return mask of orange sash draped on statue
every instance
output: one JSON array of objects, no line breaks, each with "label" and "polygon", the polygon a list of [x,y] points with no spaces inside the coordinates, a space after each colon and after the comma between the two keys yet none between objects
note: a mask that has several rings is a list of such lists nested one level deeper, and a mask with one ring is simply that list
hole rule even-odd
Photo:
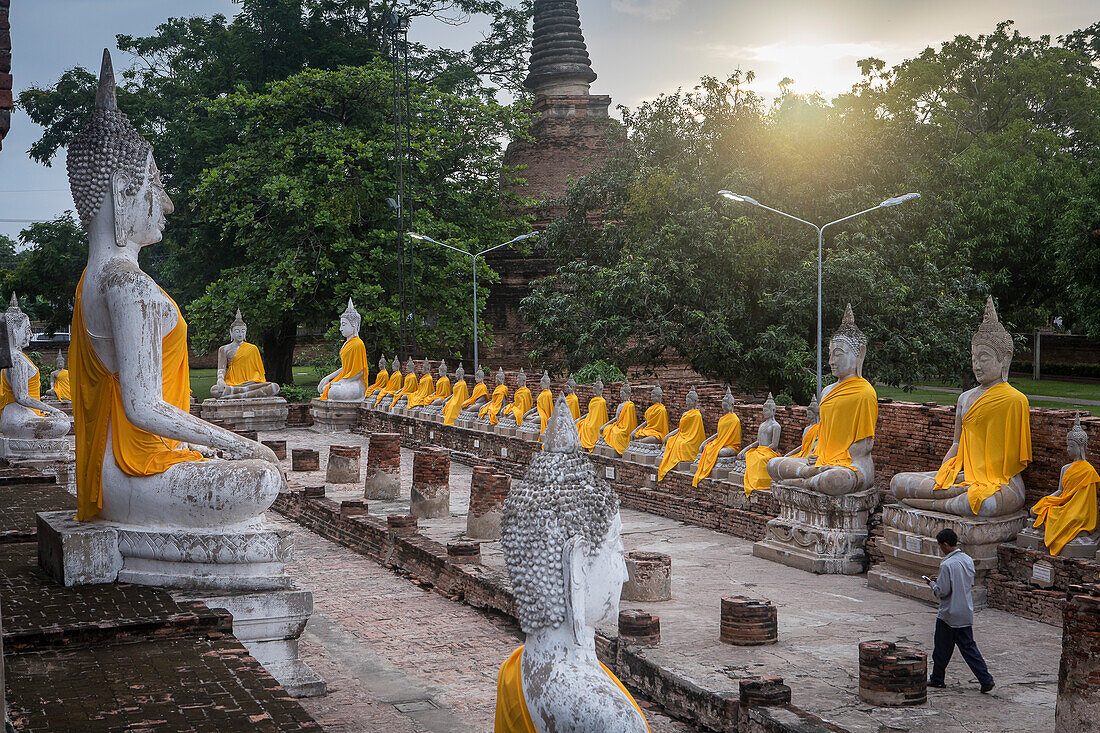
[{"label": "orange sash draped on statue", "polygon": [[635,434],[635,438],[656,437],[663,441],[669,432],[669,424],[667,410],[663,404],[659,403],[655,403],[648,408],[644,414],[644,418],[645,426],[639,429]]},{"label": "orange sash draped on statue", "polygon": [[658,470],[658,480],[662,480],[668,472],[681,462],[694,460],[698,454],[699,447],[705,438],[705,430],[700,411],[696,409],[690,409],[680,419],[678,432],[669,438],[666,444],[663,458]]},{"label": "orange sash draped on statue", "polygon": [[849,450],[852,444],[864,439],[874,437],[878,414],[877,394],[871,384],[862,377],[852,376],[839,383],[820,401],[820,425],[816,468],[838,466],[854,470]]},{"label": "orange sash draped on statue", "polygon": [[606,401],[603,397],[593,397],[589,402],[587,415],[576,422],[582,447],[589,452],[593,449],[600,436],[600,430],[608,420],[608,415]]},{"label": "orange sash draped on statue", "polygon": [[227,368],[224,380],[227,386],[237,386],[251,382],[267,382],[266,375],[260,352],[256,346],[248,342],[242,342],[239,346]]},{"label": "orange sash draped on statue", "polygon": [[701,480],[708,477],[716,464],[720,451],[725,448],[731,448],[735,453],[740,451],[741,443],[741,425],[738,416],[733,413],[728,413],[720,419],[715,436],[702,450],[697,471],[693,479],[692,485],[697,487]]},{"label": "orange sash draped on statue", "polygon": [[[0,412],[8,405],[15,402],[14,394],[7,379],[7,369],[0,371]],[[28,380],[27,385],[28,394],[31,398],[41,401],[41,386],[40,373],[37,367],[32,364],[33,373]],[[32,409],[38,416],[44,416],[41,411]]]},{"label": "orange sash draped on statue", "polygon": [[548,389],[540,392],[537,402],[537,406],[540,419],[540,436],[544,433],[550,417],[553,411],[554,403],[552,391]]},{"label": "orange sash draped on statue", "polygon": [[328,400],[329,389],[335,382],[354,377],[361,372],[364,385],[367,381],[369,376],[365,345],[357,335],[346,341],[340,351],[341,371],[325,388],[320,399]]},{"label": "orange sash draped on statue", "polygon": [[606,427],[603,431],[602,436],[605,442],[615,450],[621,456],[629,443],[630,435],[637,426],[637,420],[635,404],[631,401],[624,402],[616,422]]},{"label": "orange sash draped on statue", "polygon": [[468,386],[465,380],[460,380],[454,386],[451,396],[444,407],[444,424],[449,426],[453,425],[462,408],[468,397]]}]

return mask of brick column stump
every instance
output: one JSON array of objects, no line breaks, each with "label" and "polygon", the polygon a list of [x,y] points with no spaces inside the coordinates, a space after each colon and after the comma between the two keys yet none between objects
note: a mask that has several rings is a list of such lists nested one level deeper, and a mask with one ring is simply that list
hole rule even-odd
[{"label": "brick column stump", "polygon": [[329,455],[326,474],[326,482],[336,484],[358,484],[360,477],[360,462],[361,448],[357,446],[346,446],[332,445],[329,449]]},{"label": "brick column stump", "polygon": [[721,600],[720,640],[731,645],[750,646],[773,644],[778,641],[777,622],[777,610],[769,600],[752,599],[742,596],[726,597]]},{"label": "brick column stump", "polygon": [[258,441],[258,435],[257,431],[253,430],[234,430],[235,433],[249,440]]},{"label": "brick column stump", "polygon": [[325,498],[326,494],[326,485],[320,485],[318,486],[307,486],[303,487],[304,496],[307,498]]},{"label": "brick column stump", "polygon": [[618,619],[618,632],[620,641],[645,646],[657,646],[660,642],[660,621],[659,616],[653,615],[641,610],[621,610]]},{"label": "brick column stump", "polygon": [[287,444],[285,440],[268,440],[261,443],[271,449],[279,460],[285,460],[287,456]]},{"label": "brick column stump", "polygon": [[626,554],[625,559],[628,571],[629,579],[623,584],[622,595],[623,600],[639,602],[664,601],[671,600],[671,556],[662,553],[642,551],[633,551]]},{"label": "brick column stump", "polygon": [[418,530],[418,522],[417,517],[410,515],[401,515],[395,514],[387,516],[387,523],[390,530],[396,537],[406,537],[416,534]]},{"label": "brick column stump", "polygon": [[395,500],[400,496],[400,480],[401,444],[399,435],[391,433],[373,433],[370,437],[367,453],[367,459],[364,497],[368,499]]},{"label": "brick column stump", "polygon": [[865,702],[878,706],[894,707],[924,705],[927,701],[927,657],[924,652],[913,648],[901,647],[894,643],[881,640],[872,640],[859,643],[859,698]]},{"label": "brick column stump", "polygon": [[447,544],[447,549],[448,559],[452,562],[458,564],[477,564],[481,561],[480,544],[476,542],[455,542]]},{"label": "brick column stump", "polygon": [[367,502],[364,500],[343,500],[340,505],[340,517],[346,517],[363,516],[369,514]]},{"label": "brick column stump", "polygon": [[1062,653],[1058,677],[1058,691],[1055,726],[1055,733],[1075,733],[1093,729],[1100,718],[1100,585],[1070,585],[1063,609]]},{"label": "brick column stump", "polygon": [[741,707],[771,707],[787,705],[791,702],[791,688],[784,684],[783,677],[769,676],[749,676],[739,680],[739,700]]},{"label": "brick column stump", "polygon": [[467,516],[467,536],[483,540],[496,540],[500,538],[500,521],[504,503],[510,489],[511,477],[505,474],[493,474],[491,468],[479,466],[474,468],[471,484],[470,504]]},{"label": "brick column stump", "polygon": [[410,508],[410,514],[419,518],[441,518],[450,516],[449,488],[450,450],[435,447],[415,451],[414,456]]},{"label": "brick column stump", "polygon": [[306,472],[319,471],[319,455],[318,451],[310,449],[292,449],[292,472]]}]

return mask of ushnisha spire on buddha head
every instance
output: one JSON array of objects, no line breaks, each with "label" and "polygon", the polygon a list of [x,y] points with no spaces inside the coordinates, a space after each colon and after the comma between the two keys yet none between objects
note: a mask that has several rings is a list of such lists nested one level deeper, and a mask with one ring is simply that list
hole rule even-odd
[{"label": "ushnisha spire on buddha head", "polygon": [[347,307],[341,315],[341,319],[346,319],[354,328],[357,333],[360,328],[362,320],[361,314],[357,310],[354,305],[352,298],[349,297]]},{"label": "ushnisha spire on buddha head", "polygon": [[235,320],[231,326],[231,330],[238,327],[246,327],[246,323],[244,322],[242,314],[239,308],[236,311]]},{"label": "ushnisha spire on buddha head", "polygon": [[999,320],[992,296],[988,296],[986,304],[983,319],[971,342],[972,349],[985,346],[991,349],[999,362],[1004,363],[1010,360],[1014,350],[1014,344],[1011,336]]},{"label": "ushnisha spire on buddha head", "polygon": [[1067,435],[1067,442],[1080,448],[1083,454],[1087,449],[1088,443],[1088,436],[1081,424],[1080,419],[1080,413],[1076,413],[1074,419],[1073,425]]}]

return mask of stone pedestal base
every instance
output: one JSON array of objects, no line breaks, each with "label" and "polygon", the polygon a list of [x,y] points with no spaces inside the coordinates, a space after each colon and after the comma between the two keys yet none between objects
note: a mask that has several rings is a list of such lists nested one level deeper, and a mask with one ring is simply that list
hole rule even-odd
[{"label": "stone pedestal base", "polygon": [[314,422],[315,427],[322,432],[332,432],[349,431],[355,427],[358,421],[358,411],[361,401],[348,402],[329,400],[322,400],[316,398],[311,401],[310,409]]},{"label": "stone pedestal base", "polygon": [[[1086,559],[1091,560],[1095,559],[1100,546],[1095,538],[1086,533],[1082,533],[1065,545],[1059,555],[1061,557]],[[1045,542],[1045,529],[1027,526],[1016,536],[1016,545],[1046,553],[1050,552]]]},{"label": "stone pedestal base", "polygon": [[628,445],[621,457],[638,464],[656,467],[660,465],[664,451],[664,445],[660,443],[647,443],[636,441],[631,441]]},{"label": "stone pedestal base", "polygon": [[0,437],[0,457],[14,463],[29,463],[42,464],[52,462],[69,462],[75,460],[68,438],[49,438],[33,439]]},{"label": "stone pedestal base", "polygon": [[975,608],[984,607],[986,599],[985,578],[988,572],[997,568],[997,547],[1000,543],[1013,541],[1027,523],[1027,515],[1023,512],[1005,517],[993,518],[965,517],[912,508],[899,504],[892,504],[883,508],[884,539],[881,548],[886,564],[877,566],[868,573],[868,586],[935,603],[936,599],[921,575],[936,575],[942,557],[935,539],[936,533],[945,528],[951,528],[959,537],[960,547],[974,562],[976,574],[972,596]]},{"label": "stone pedestal base", "polygon": [[276,396],[248,399],[207,399],[202,403],[201,414],[202,419],[233,430],[278,431],[285,429],[288,415],[288,404],[284,398]]},{"label": "stone pedestal base", "polygon": [[770,490],[780,504],[780,515],[767,523],[765,540],[754,544],[753,555],[818,574],[860,574],[866,569],[867,557],[865,550],[870,513],[878,506],[878,491],[874,488],[838,497],[774,482]]},{"label": "stone pedestal base", "polygon": [[671,556],[662,553],[641,551],[633,551],[626,554],[625,560],[628,572],[628,579],[623,585],[621,594],[622,600],[637,602],[671,601]]},{"label": "stone pedestal base", "polygon": [[190,594],[184,596],[189,600],[202,600],[208,607],[225,609],[233,615],[233,634],[293,698],[312,697],[327,694],[326,682],[299,657],[299,639],[314,608],[312,592],[303,590],[289,589],[268,592],[224,595]]},{"label": "stone pedestal base", "polygon": [[292,584],[284,569],[292,551],[289,533],[261,521],[250,528],[223,531],[184,529],[141,529],[105,521],[75,522],[70,511],[37,513],[39,563],[52,578],[66,586],[114,582],[123,582],[199,591],[207,590],[240,592],[285,589]]}]

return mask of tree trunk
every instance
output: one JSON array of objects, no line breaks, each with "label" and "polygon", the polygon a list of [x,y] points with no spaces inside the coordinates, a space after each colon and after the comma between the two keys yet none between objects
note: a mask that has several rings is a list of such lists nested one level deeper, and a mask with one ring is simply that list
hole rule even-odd
[{"label": "tree trunk", "polygon": [[280,384],[293,384],[293,365],[297,336],[297,324],[291,321],[285,321],[275,330],[264,334],[262,340],[266,373],[268,380]]}]

